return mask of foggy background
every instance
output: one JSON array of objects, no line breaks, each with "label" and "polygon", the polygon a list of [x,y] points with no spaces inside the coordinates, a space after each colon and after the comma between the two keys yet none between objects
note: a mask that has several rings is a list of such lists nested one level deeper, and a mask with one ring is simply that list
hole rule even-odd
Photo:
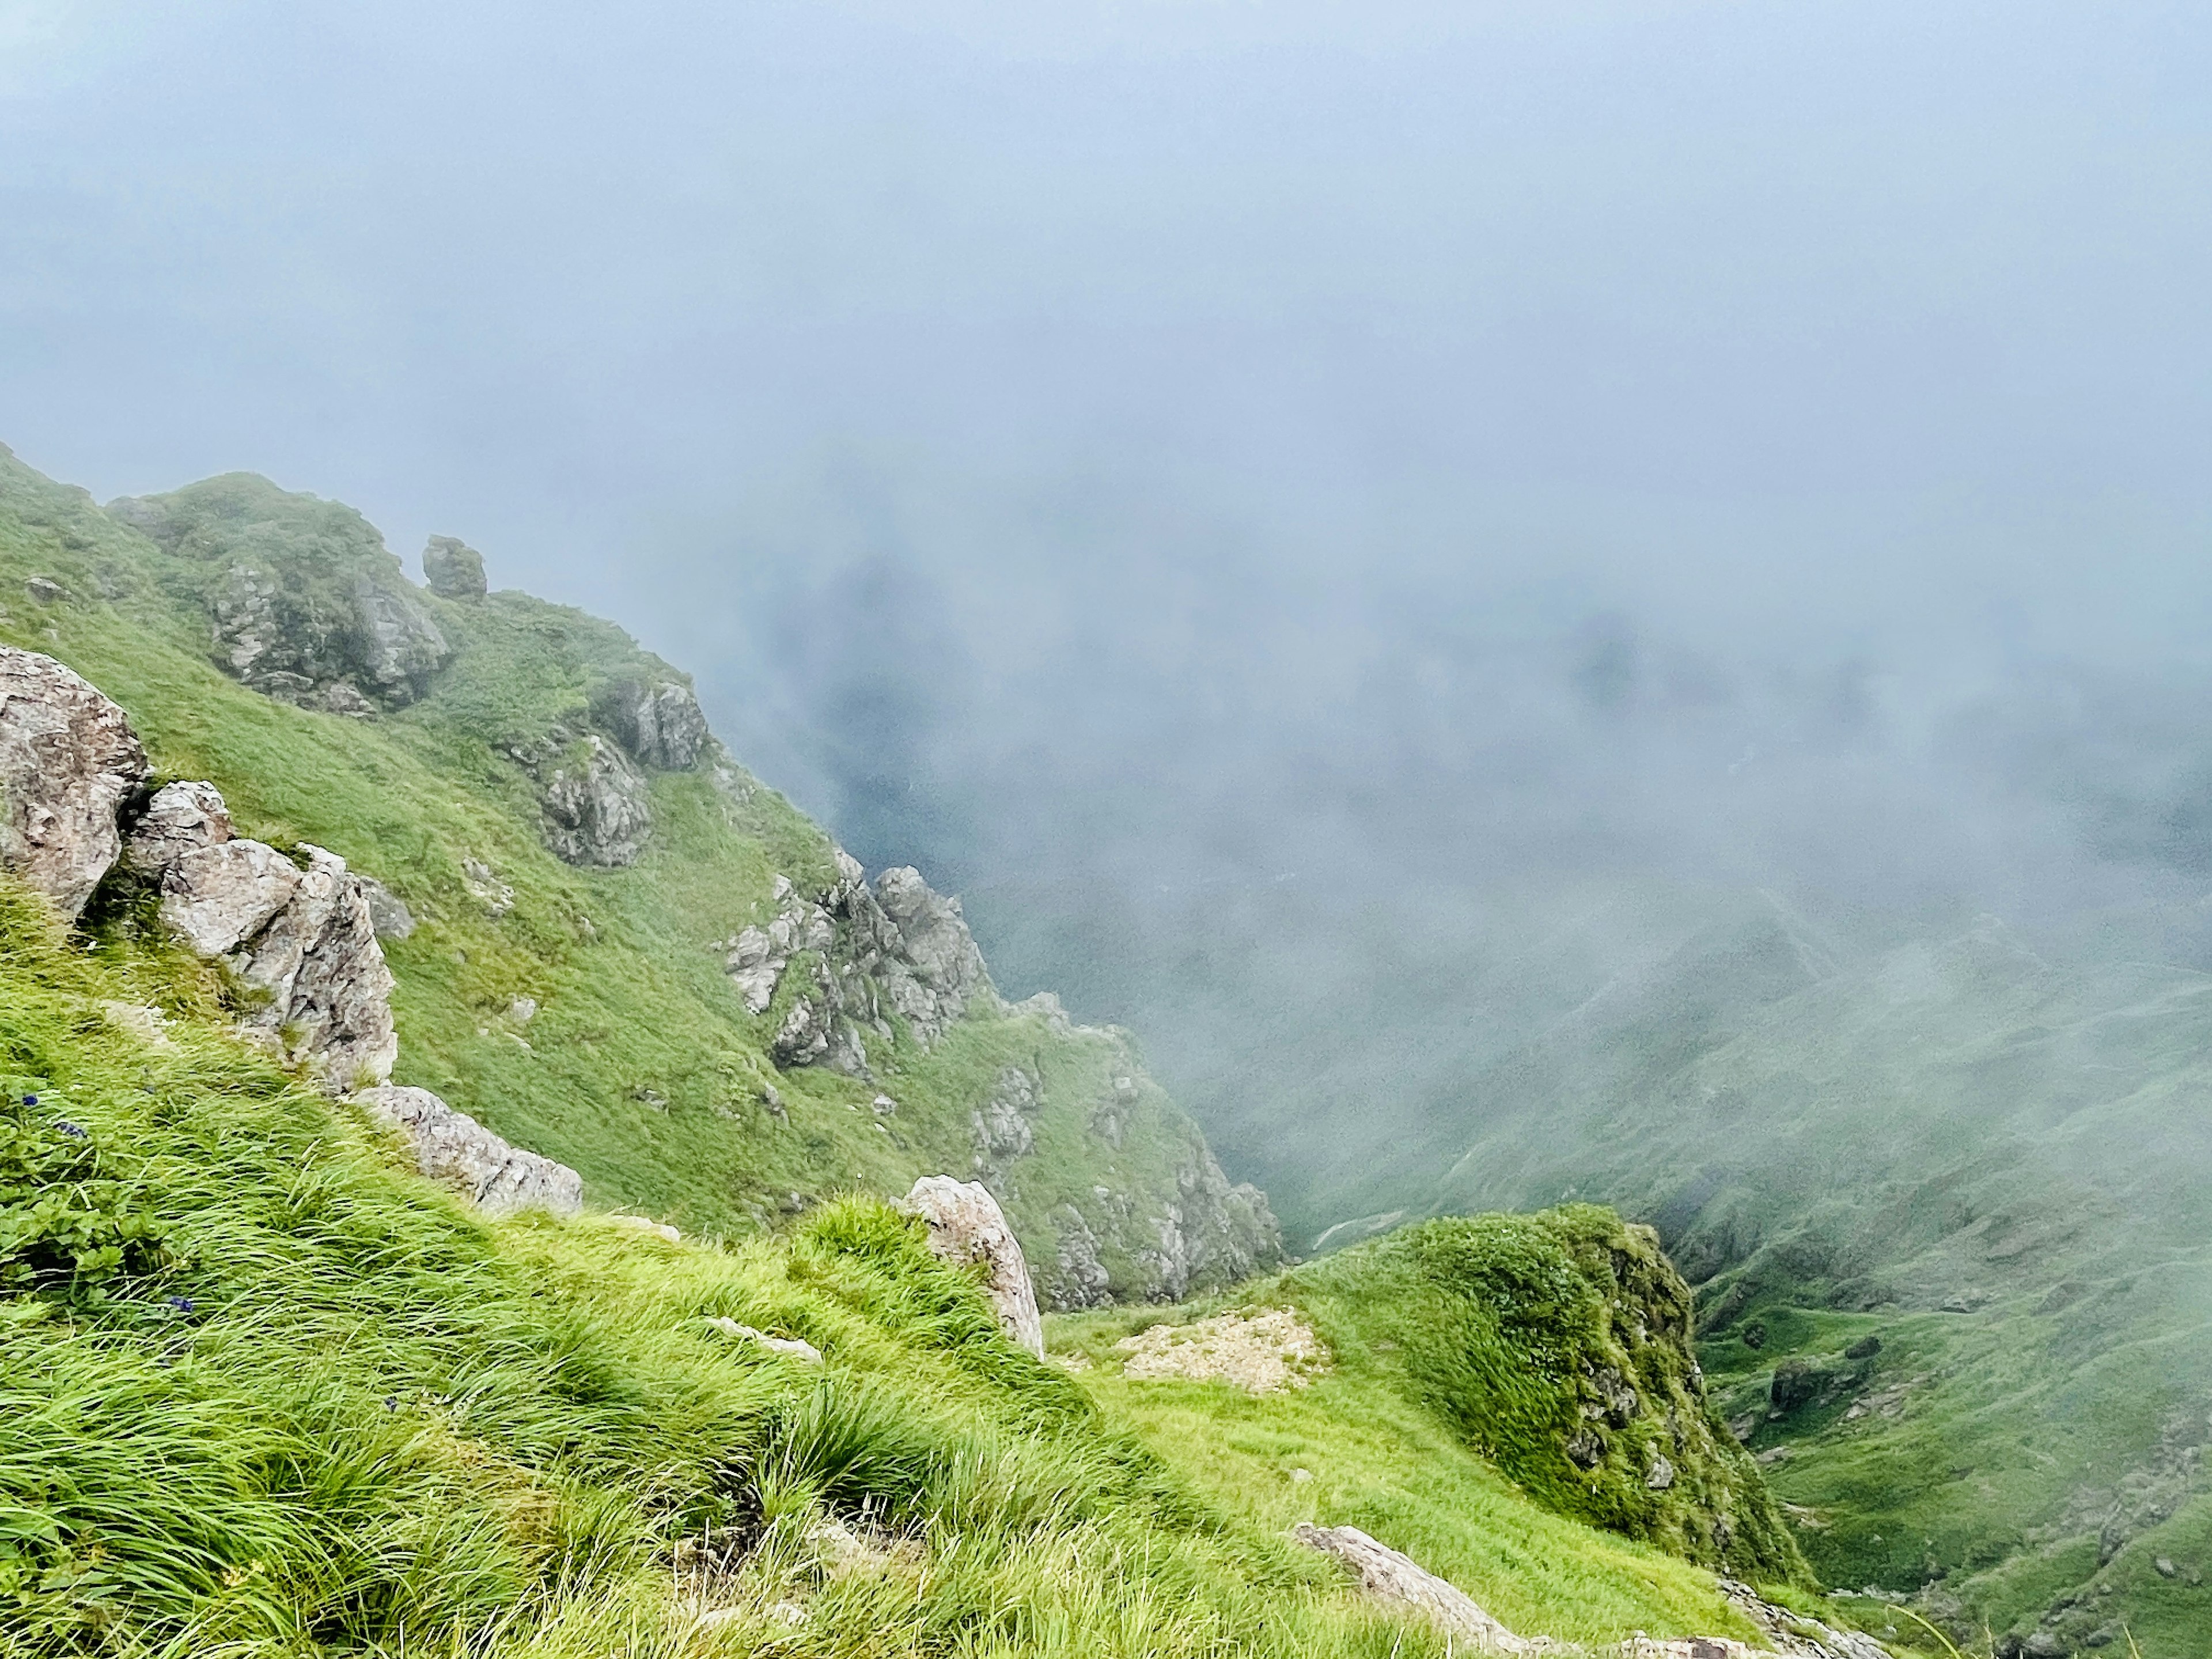
[{"label": "foggy background", "polygon": [[[719,732],[873,866],[912,860],[967,904],[1004,989],[1060,988],[1079,1018],[1128,1022],[1237,1173],[1288,1192],[1360,1133],[1548,1024],[1734,891],[1777,890],[1843,934],[1876,940],[1990,909],[2057,949],[2212,965],[2212,16],[2185,6],[1156,3],[1109,5],[402,6],[0,4],[0,441],[104,499],[241,468],[361,507],[410,563],[428,532],[464,536],[507,584],[610,614],[696,677]],[[1302,1225],[1329,1217],[1321,1189],[1286,1200]]]}]

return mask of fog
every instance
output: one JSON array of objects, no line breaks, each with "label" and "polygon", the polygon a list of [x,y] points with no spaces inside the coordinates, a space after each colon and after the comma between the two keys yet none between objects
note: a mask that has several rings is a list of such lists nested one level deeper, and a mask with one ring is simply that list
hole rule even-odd
[{"label": "fog", "polygon": [[[1356,1118],[1536,1030],[1712,893],[1768,889],[1872,937],[1988,909],[2046,937],[2212,965],[2199,900],[2212,873],[2212,19],[2187,6],[1153,3],[1106,6],[0,5],[0,441],[103,498],[240,468],[360,506],[407,557],[434,532],[482,548],[495,579],[611,615],[690,671],[732,747],[875,865],[909,861],[961,892],[1006,989],[1062,988],[1079,1016],[1128,1022],[1243,1174],[1282,1175],[1286,1114]],[[1588,939],[1571,970],[1522,970],[1564,927]]]}]

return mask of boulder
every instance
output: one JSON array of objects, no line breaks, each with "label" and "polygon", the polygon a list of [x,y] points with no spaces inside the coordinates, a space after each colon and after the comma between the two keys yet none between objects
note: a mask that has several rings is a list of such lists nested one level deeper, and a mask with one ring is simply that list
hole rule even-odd
[{"label": "boulder", "polygon": [[930,1249],[940,1258],[964,1264],[981,1264],[984,1268],[984,1285],[1008,1339],[1042,1358],[1044,1350],[1041,1316],[1023,1253],[995,1198],[981,1183],[963,1182],[945,1175],[917,1179],[901,1206],[921,1216],[928,1226]]},{"label": "boulder", "polygon": [[160,916],[167,928],[205,958],[224,956],[256,936],[292,902],[301,885],[301,872],[288,857],[265,844],[249,840],[227,839],[187,851],[168,861],[163,870]]},{"label": "boulder", "polygon": [[149,769],[146,756],[123,710],[72,671],[45,655],[0,645],[0,862],[47,896],[64,917],[74,921],[122,848],[118,821],[121,808],[143,787]]},{"label": "boulder", "polygon": [[630,755],[642,763],[667,770],[690,770],[698,765],[712,736],[692,688],[678,682],[653,683],[639,678],[623,678],[602,687],[592,701],[592,712]]},{"label": "boulder", "polygon": [[404,940],[415,931],[416,921],[405,903],[380,882],[370,878],[362,877],[358,878],[377,938],[380,940]]},{"label": "boulder", "polygon": [[234,827],[222,798],[213,784],[203,781],[173,782],[155,792],[125,836],[120,858],[125,868],[148,879],[158,880],[184,855],[231,841]]},{"label": "boulder", "polygon": [[435,623],[410,592],[386,585],[364,570],[355,577],[356,653],[357,690],[381,697],[387,703],[402,704],[414,701],[426,690],[430,676],[452,655],[452,648]]},{"label": "boulder", "polygon": [[319,848],[303,846],[308,862],[292,899],[233,960],[244,983],[258,997],[242,1023],[278,1036],[289,1062],[314,1068],[334,1093],[383,1082],[397,1057],[398,1043],[390,1003],[393,981],[379,945],[366,898],[342,859]]},{"label": "boulder", "polygon": [[421,558],[427,586],[434,595],[452,599],[465,600],[484,598],[489,589],[482,556],[455,538],[434,535],[429,538]]},{"label": "boulder", "polygon": [[596,735],[586,735],[545,777],[542,804],[548,845],[556,854],[571,865],[621,868],[635,862],[650,832],[652,818],[644,779],[621,751]]},{"label": "boulder", "polygon": [[461,1191],[488,1213],[502,1214],[535,1206],[567,1218],[581,1212],[581,1178],[576,1171],[538,1154],[514,1146],[426,1089],[388,1085],[362,1091],[351,1097],[378,1121],[405,1130],[413,1146],[418,1169],[424,1176]]},{"label": "boulder", "polygon": [[1298,1543],[1340,1559],[1357,1575],[1362,1591],[1376,1601],[1416,1613],[1453,1637],[1471,1644],[1476,1651],[1506,1654],[1535,1653],[1547,1644],[1519,1637],[1489,1614],[1457,1587],[1424,1569],[1411,1559],[1352,1526],[1326,1528],[1303,1522],[1293,1528],[1291,1534]]}]

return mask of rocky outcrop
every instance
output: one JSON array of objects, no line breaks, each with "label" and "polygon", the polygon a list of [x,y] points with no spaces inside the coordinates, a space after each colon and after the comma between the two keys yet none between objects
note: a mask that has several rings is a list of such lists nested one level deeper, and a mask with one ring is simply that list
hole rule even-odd
[{"label": "rocky outcrop", "polygon": [[455,538],[434,535],[429,538],[421,558],[426,583],[432,593],[448,599],[467,600],[484,598],[489,589],[483,556]]},{"label": "rocky outcrop", "polygon": [[397,1057],[398,1042],[390,1006],[393,981],[381,952],[364,880],[349,873],[343,860],[323,848],[304,845],[292,856],[257,841],[237,838],[220,793],[207,782],[181,782],[156,792],[125,839],[122,861],[137,877],[157,886],[163,926],[204,958],[223,960],[235,978],[244,1005],[240,1024],[260,1034],[289,1063],[309,1066],[336,1092],[382,1081]]},{"label": "rocky outcrop", "polygon": [[1358,1528],[1348,1526],[1328,1528],[1301,1522],[1292,1528],[1291,1537],[1306,1547],[1336,1558],[1352,1570],[1366,1595],[1380,1602],[1415,1613],[1480,1652],[1510,1654],[1537,1653],[1549,1644],[1516,1635],[1455,1586],[1430,1572],[1406,1555],[1382,1544]]},{"label": "rocky outcrop", "polygon": [[588,734],[543,770],[542,802],[547,844],[556,855],[574,866],[623,868],[635,861],[652,830],[651,811],[644,779],[620,750],[595,734]]},{"label": "rocky outcrop", "polygon": [[143,749],[121,708],[61,663],[40,654],[0,645],[0,862],[48,897],[63,916],[74,921],[122,850],[117,819],[123,806],[143,785],[149,766]]},{"label": "rocky outcrop", "polygon": [[1201,1139],[1194,1133],[1178,1150],[1170,1196],[1137,1194],[1097,1187],[1085,1211],[1065,1204],[1051,1218],[1059,1238],[1053,1265],[1041,1279],[1041,1294],[1055,1310],[1071,1310],[1121,1299],[1176,1301],[1205,1287],[1232,1284],[1285,1261],[1279,1227],[1261,1191],[1248,1183],[1231,1183]]},{"label": "rocky outcrop", "polygon": [[215,660],[235,678],[277,700],[336,713],[363,714],[416,701],[452,653],[451,647],[373,527],[349,507],[284,491],[251,475],[231,475],[161,496],[118,500],[106,511],[206,573],[194,577],[206,605]]},{"label": "rocky outcrop", "polygon": [[903,1207],[921,1216],[928,1226],[931,1251],[944,1260],[983,1266],[985,1287],[1008,1339],[1041,1358],[1044,1351],[1041,1316],[1023,1253],[996,1200],[984,1186],[942,1175],[919,1178],[903,1200]]},{"label": "rocky outcrop", "polygon": [[541,1155],[515,1147],[426,1089],[386,1085],[362,1091],[351,1097],[378,1121],[405,1131],[414,1150],[418,1168],[422,1176],[463,1193],[485,1212],[496,1215],[536,1206],[566,1218],[581,1212],[581,1178],[576,1171]]},{"label": "rocky outcrop", "polygon": [[996,994],[957,900],[935,894],[911,867],[888,871],[872,889],[860,864],[841,850],[836,851],[837,880],[810,898],[781,876],[771,892],[775,915],[723,943],[726,967],[749,1012],[765,1013],[790,975],[800,975],[770,1045],[779,1066],[823,1065],[856,1075],[866,1074],[869,1042],[893,1042],[899,1026],[925,1050],[973,1005],[996,1006]]},{"label": "rocky outcrop", "polygon": [[1036,1079],[1024,1069],[1012,1066],[1002,1068],[990,1093],[970,1116],[975,1146],[975,1170],[980,1175],[1000,1175],[1012,1160],[1030,1154],[1035,1141],[1030,1119],[1038,1110],[1039,1102]]},{"label": "rocky outcrop", "polygon": [[712,734],[691,687],[674,681],[654,683],[641,678],[625,678],[608,683],[592,700],[592,714],[637,762],[661,769],[687,771],[696,768],[708,751]]}]

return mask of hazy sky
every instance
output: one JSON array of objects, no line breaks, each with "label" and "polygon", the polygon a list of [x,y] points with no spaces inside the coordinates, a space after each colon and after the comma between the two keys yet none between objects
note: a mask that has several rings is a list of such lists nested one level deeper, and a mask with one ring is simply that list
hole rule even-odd
[{"label": "hazy sky", "polygon": [[482,548],[495,580],[613,615],[698,678],[719,730],[876,863],[911,858],[960,887],[1011,988],[1068,985],[1084,1012],[1152,1022],[1166,1070],[1204,1114],[1219,1073],[1269,1063],[1255,1012],[1353,1058],[1409,975],[1442,986],[1545,907],[1561,871],[1802,882],[1916,904],[1961,882],[1988,904],[2112,903],[2107,864],[2212,871],[2212,12],[2199,5],[1601,3],[653,4],[0,4],[0,442],[106,499],[240,468],[362,507],[410,562],[433,531]]}]

